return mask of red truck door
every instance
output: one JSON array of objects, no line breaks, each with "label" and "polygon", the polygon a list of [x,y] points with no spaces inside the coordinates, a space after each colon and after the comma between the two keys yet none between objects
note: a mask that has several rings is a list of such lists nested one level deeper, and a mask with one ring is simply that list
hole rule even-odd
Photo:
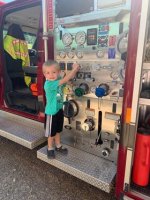
[{"label": "red truck door", "polygon": [[[42,22],[41,18],[42,14],[42,1],[38,0],[28,0],[26,1],[16,1],[6,4],[1,8],[0,13],[1,38],[0,39],[0,108],[17,114],[36,119],[41,121],[43,114],[44,110],[43,101],[42,103],[43,87],[42,64],[44,61],[44,50],[42,36]],[[12,39],[14,45],[16,45],[17,40],[21,41],[21,45],[27,45],[26,52],[23,52],[19,49],[17,53],[15,51],[15,56],[13,55],[12,50],[12,45],[7,44]],[[15,25],[20,28],[23,38],[17,38],[18,32],[20,31],[16,31],[16,33],[12,33],[15,30],[11,30],[11,34],[10,33],[10,26],[11,28]],[[23,60],[28,53],[29,59],[29,63],[23,66]],[[6,43],[5,37],[9,35],[10,36]],[[35,88],[31,87],[32,83]],[[27,77],[29,81],[25,81]],[[18,54],[20,57],[18,58]]]}]

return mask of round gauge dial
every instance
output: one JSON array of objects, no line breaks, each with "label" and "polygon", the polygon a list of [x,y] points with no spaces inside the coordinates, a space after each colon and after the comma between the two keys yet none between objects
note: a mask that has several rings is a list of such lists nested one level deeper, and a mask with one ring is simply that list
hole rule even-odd
[{"label": "round gauge dial", "polygon": [[76,53],[77,58],[78,57],[79,58],[83,58],[83,52],[79,51]]},{"label": "round gauge dial", "polygon": [[75,37],[75,40],[78,45],[83,45],[85,43],[86,39],[86,33],[83,31],[81,31],[77,33]]},{"label": "round gauge dial", "polygon": [[102,50],[98,50],[96,54],[98,58],[100,58],[104,57],[104,51]]},{"label": "round gauge dial", "polygon": [[115,80],[119,77],[119,73],[117,71],[113,71],[112,73],[111,71],[110,77],[114,80]]},{"label": "round gauge dial", "polygon": [[62,41],[65,46],[68,46],[72,44],[73,40],[72,35],[69,33],[65,33],[62,38]]},{"label": "round gauge dial", "polygon": [[76,54],[72,51],[69,51],[71,52],[67,52],[69,53],[67,54],[69,58],[73,58],[75,55]]},{"label": "round gauge dial", "polygon": [[128,31],[126,31],[124,32],[118,36],[117,43],[117,50],[120,52],[118,53],[122,53],[121,54],[126,52],[127,51],[128,39]]},{"label": "round gauge dial", "polygon": [[59,54],[59,55],[61,58],[65,58],[66,57],[66,53],[63,51],[62,50]]}]

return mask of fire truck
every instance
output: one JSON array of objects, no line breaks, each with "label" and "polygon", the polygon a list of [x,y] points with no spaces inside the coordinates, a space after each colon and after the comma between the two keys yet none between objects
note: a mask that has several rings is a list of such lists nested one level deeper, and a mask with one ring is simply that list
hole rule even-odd
[{"label": "fire truck", "polygon": [[[80,69],[76,75],[64,88],[64,128],[61,136],[63,145],[68,148],[68,156],[63,156],[56,154],[56,159],[47,159],[47,145],[37,151],[37,158],[42,160],[110,194],[115,185],[115,194],[118,199],[129,199],[146,200],[150,199],[149,194],[150,188],[150,100],[150,0],[78,0],[74,1],[70,0],[31,0],[21,1],[17,0],[10,3],[6,4],[0,6],[0,121],[0,136],[4,137],[28,148],[32,149],[44,143],[46,139],[44,136],[45,111],[44,77],[42,71],[42,66],[45,61],[49,59],[55,59],[59,64],[62,72],[62,76],[66,75],[72,69],[72,65],[75,61],[80,65]],[[13,57],[11,48],[13,44],[5,45],[5,39],[8,35],[15,38],[16,43],[20,41],[19,35],[19,31],[15,31],[17,35],[11,35],[9,28],[15,25],[19,26],[24,38],[20,40],[27,43],[27,53],[29,54],[30,62],[27,67],[22,65],[21,57],[23,53],[19,50],[20,59]],[[25,77],[29,77],[35,89],[26,84]]]}]

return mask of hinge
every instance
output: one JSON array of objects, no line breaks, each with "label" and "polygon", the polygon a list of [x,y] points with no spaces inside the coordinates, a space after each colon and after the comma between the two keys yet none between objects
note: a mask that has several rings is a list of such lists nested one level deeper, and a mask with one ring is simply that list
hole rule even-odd
[{"label": "hinge", "polygon": [[130,123],[130,124],[125,123],[125,125],[124,123],[121,129],[120,140],[121,145],[125,147],[132,148],[134,148],[135,138],[136,131],[136,127],[134,123]]}]

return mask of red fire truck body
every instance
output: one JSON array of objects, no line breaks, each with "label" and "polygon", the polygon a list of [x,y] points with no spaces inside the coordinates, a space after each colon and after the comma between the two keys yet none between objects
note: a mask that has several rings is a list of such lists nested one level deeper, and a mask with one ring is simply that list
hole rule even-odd
[{"label": "red fire truck body", "polygon": [[[1,125],[0,130],[0,135],[31,149],[46,141],[44,136],[45,108],[46,101],[43,86],[45,80],[42,71],[42,66],[45,60],[52,59],[57,60],[64,75],[70,71],[74,62],[78,62],[81,67],[75,78],[64,88],[64,96],[70,108],[64,108],[65,123],[62,137],[62,141],[69,151],[68,157],[64,159],[58,156],[54,161],[49,160],[46,155],[47,146],[37,151],[37,157],[42,160],[107,192],[111,191],[115,178],[115,194],[118,199],[149,199],[149,182],[150,144],[148,143],[150,131],[150,53],[149,43],[150,35],[149,11],[150,4],[148,0],[118,0],[112,1],[86,0],[82,1],[58,0],[33,0],[19,1],[19,0],[3,5],[0,2],[0,24],[1,28],[0,41],[0,118]],[[26,42],[28,43],[28,52],[30,60],[29,66],[22,67],[20,62],[16,62],[20,59],[13,58],[10,51],[6,49],[4,43],[5,39],[8,35],[19,40],[17,35],[11,35],[9,31],[9,26],[16,24],[20,26]],[[26,76],[31,78],[31,83],[37,85],[35,90],[25,83]],[[143,173],[147,182],[143,185],[143,178],[139,173]],[[139,172],[143,164],[145,172]],[[138,144],[136,138],[141,138]],[[137,165],[135,159],[140,160]],[[139,155],[135,155],[137,151]]]}]

